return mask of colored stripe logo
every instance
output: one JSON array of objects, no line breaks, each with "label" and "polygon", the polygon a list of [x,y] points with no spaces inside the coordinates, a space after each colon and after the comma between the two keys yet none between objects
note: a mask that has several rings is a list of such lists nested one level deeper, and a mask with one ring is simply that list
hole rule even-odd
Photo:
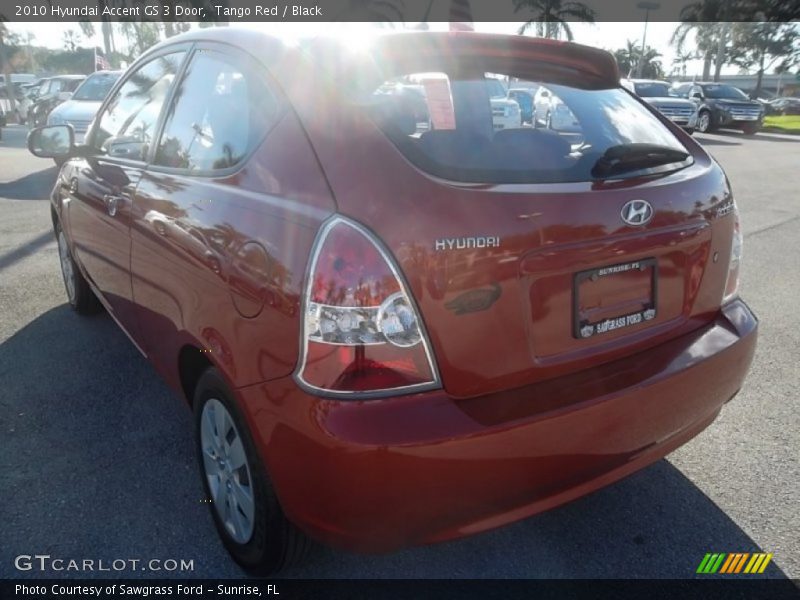
[{"label": "colored stripe logo", "polygon": [[773,556],[773,553],[707,553],[697,568],[696,573],[701,574],[758,574],[763,573]]}]

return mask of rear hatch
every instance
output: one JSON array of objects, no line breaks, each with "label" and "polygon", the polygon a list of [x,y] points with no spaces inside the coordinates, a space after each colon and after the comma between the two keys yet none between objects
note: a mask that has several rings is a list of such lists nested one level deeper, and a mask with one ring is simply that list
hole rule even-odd
[{"label": "rear hatch", "polygon": [[[453,396],[466,397],[522,386],[637,353],[694,329],[711,319],[719,305],[725,281],[733,225],[717,215],[731,200],[723,173],[701,148],[645,104],[619,89],[614,61],[605,53],[577,45],[472,34],[416,35],[416,43],[388,42],[373,52],[370,64],[385,67],[342,102],[298,106],[342,212],[372,229],[388,245],[407,280],[422,313],[445,389]],[[581,126],[567,131],[539,130],[527,126],[493,133],[491,103],[482,93],[484,77],[499,77],[547,85],[570,109]],[[446,78],[451,98],[428,98],[432,121],[452,124],[450,128],[430,130],[430,122],[414,123],[389,91],[397,81],[419,83],[430,77]]]}]

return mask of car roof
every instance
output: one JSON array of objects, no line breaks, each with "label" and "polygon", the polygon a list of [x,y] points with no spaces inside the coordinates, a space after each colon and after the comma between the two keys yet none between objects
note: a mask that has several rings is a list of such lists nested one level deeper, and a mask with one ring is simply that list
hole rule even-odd
[{"label": "car roof", "polygon": [[[450,50],[506,60],[525,60],[550,66],[553,72],[564,73],[568,68],[590,84],[611,87],[618,85],[619,74],[616,62],[610,53],[593,47],[563,41],[514,35],[467,32],[384,32],[376,31],[374,38],[370,38],[372,63],[381,63],[375,56],[388,57],[399,63],[410,64],[432,54],[439,56]],[[279,61],[297,66],[296,61],[284,59],[300,56],[311,59],[312,69],[331,67],[339,69],[367,62],[366,55],[353,52],[348,48],[347,40],[323,35],[290,42],[256,29],[223,27],[193,30],[165,40],[151,48],[142,58],[174,44],[197,42],[217,42],[237,47],[257,57],[266,64]],[[298,74],[290,70],[282,74],[287,78],[296,79]]]}]

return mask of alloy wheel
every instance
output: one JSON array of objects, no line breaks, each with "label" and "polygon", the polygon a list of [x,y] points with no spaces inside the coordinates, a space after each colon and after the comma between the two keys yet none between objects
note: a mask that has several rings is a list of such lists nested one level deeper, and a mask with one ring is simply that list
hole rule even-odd
[{"label": "alloy wheel", "polygon": [[698,118],[698,124],[697,129],[701,132],[705,133],[709,130],[710,124],[710,117],[708,112],[702,112]]},{"label": "alloy wheel", "polygon": [[239,544],[246,544],[254,533],[255,505],[251,473],[240,434],[230,414],[222,402],[211,397],[202,408],[200,438],[205,474],[212,497],[212,501],[218,517],[231,537]]}]

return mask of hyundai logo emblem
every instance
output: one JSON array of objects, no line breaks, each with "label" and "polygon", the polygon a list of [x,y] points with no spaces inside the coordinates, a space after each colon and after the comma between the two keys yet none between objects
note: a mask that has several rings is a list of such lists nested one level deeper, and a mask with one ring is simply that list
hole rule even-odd
[{"label": "hyundai logo emblem", "polygon": [[644,225],[650,221],[653,215],[653,209],[650,203],[644,200],[639,199],[629,201],[622,207],[621,214],[622,220],[629,225],[638,226]]}]

